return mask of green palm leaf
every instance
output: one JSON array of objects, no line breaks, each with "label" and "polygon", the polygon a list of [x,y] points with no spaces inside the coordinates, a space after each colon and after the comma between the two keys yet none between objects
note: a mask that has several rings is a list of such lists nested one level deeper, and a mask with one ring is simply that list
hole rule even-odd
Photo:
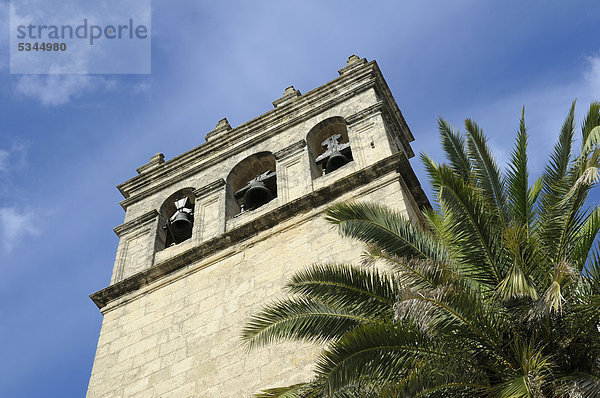
[{"label": "green palm leaf", "polygon": [[321,265],[315,265],[295,273],[285,287],[291,293],[300,294],[328,305],[339,310],[345,310],[357,314],[369,314],[373,316],[380,316],[391,313],[391,309],[401,291],[399,283],[393,276],[387,275],[375,269],[366,269],[344,264],[325,264]]},{"label": "green palm leaf", "polygon": [[469,151],[469,155],[473,162],[478,184],[482,187],[484,196],[493,204],[495,213],[502,223],[507,219],[507,211],[506,206],[507,202],[503,179],[501,175],[495,159],[492,154],[487,144],[487,139],[479,127],[470,119],[465,120],[465,126],[468,136],[467,142]]},{"label": "green palm leaf", "polygon": [[449,160],[452,167],[457,174],[463,177],[467,181],[470,177],[473,166],[467,154],[465,140],[463,136],[452,128],[446,121],[440,118],[438,121],[438,128],[440,132],[443,148]]},{"label": "green palm leaf", "polygon": [[330,393],[345,385],[360,381],[361,377],[367,376],[371,380],[376,380],[382,384],[406,375],[408,370],[416,366],[420,360],[429,356],[440,356],[444,354],[431,348],[431,343],[426,336],[416,328],[409,325],[385,322],[364,324],[363,325],[346,334],[340,339],[332,343],[317,360],[317,374],[327,381]]},{"label": "green palm leaf", "polygon": [[251,348],[286,339],[292,339],[316,342],[324,342],[338,338],[362,323],[370,322],[371,318],[365,317],[334,309],[324,304],[300,297],[276,301],[267,306],[260,312],[252,316],[242,331],[242,340]]},{"label": "green palm leaf", "polygon": [[355,203],[357,204],[340,204],[330,207],[327,211],[326,219],[330,222],[339,226],[340,233],[344,236],[357,239],[369,244],[375,244],[385,251],[391,254],[411,258],[426,258],[439,261],[447,259],[447,254],[442,246],[428,233],[414,225],[402,215],[377,204]]},{"label": "green palm leaf", "polygon": [[437,166],[425,156],[423,156],[429,174],[438,192],[438,197],[443,210],[452,217],[453,226],[448,230],[455,237],[451,248],[454,256],[465,274],[483,284],[496,286],[502,278],[504,265],[501,260],[498,253],[499,233],[495,230],[496,222],[490,214],[489,209],[477,189],[454,174],[451,168],[443,165]]},{"label": "green palm leaf", "polygon": [[533,202],[530,201],[530,193],[528,180],[529,176],[527,164],[527,135],[524,117],[524,109],[523,107],[515,147],[511,155],[511,161],[509,165],[509,170],[507,174],[507,187],[512,215],[513,220],[518,224],[526,226],[528,229],[533,219]]}]

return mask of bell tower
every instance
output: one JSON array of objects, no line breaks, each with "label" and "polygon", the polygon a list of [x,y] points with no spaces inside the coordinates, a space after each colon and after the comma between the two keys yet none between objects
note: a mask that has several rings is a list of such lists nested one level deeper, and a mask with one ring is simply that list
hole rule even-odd
[{"label": "bell tower", "polygon": [[249,397],[260,389],[303,381],[309,377],[318,347],[290,343],[267,346],[247,354],[238,339],[246,318],[257,311],[264,302],[282,295],[281,288],[292,272],[316,262],[355,262],[363,249],[341,237],[324,221],[323,213],[329,205],[342,201],[368,201],[382,203],[399,211],[415,222],[421,222],[420,211],[429,204],[407,159],[414,156],[410,146],[413,137],[375,61],[351,56],[337,78],[304,94],[289,86],[270,111],[233,129],[223,118],[200,146],[167,161],[158,153],[137,170],[138,175],[118,186],[123,195],[124,223],[115,229],[119,242],[110,285],[90,296],[104,316],[88,390],[87,398],[140,397],[209,397],[230,398]]}]

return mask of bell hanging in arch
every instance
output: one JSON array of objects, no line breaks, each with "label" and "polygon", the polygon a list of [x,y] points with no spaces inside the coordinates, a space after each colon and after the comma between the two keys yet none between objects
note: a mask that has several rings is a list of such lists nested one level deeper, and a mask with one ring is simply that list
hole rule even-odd
[{"label": "bell hanging in arch", "polygon": [[327,148],[325,152],[315,158],[315,162],[322,167],[323,175],[327,174],[340,168],[353,160],[350,145],[350,143],[341,143],[339,142],[342,137],[341,134],[334,134],[323,141],[321,145]]},{"label": "bell hanging in arch", "polygon": [[247,185],[234,193],[234,198],[239,200],[242,199],[242,212],[256,209],[261,206],[269,202],[277,196],[276,173],[275,171],[268,170],[249,181]]},{"label": "bell hanging in arch", "polygon": [[177,240],[184,240],[190,237],[192,231],[193,223],[191,219],[191,215],[183,212],[179,212],[175,213],[171,221],[171,226],[173,234]]},{"label": "bell hanging in arch", "polygon": [[179,243],[191,237],[193,226],[193,211],[189,203],[189,198],[184,198],[175,202],[176,211],[170,218],[168,223],[169,229],[173,237],[174,243]]},{"label": "bell hanging in arch", "polygon": [[351,161],[339,151],[334,151],[329,157],[326,163],[326,168],[325,166],[326,173],[328,173],[338,169]]},{"label": "bell hanging in arch", "polygon": [[270,190],[268,189],[263,181],[251,181],[250,186],[244,195],[244,208],[250,210],[255,209],[269,202],[274,198]]}]

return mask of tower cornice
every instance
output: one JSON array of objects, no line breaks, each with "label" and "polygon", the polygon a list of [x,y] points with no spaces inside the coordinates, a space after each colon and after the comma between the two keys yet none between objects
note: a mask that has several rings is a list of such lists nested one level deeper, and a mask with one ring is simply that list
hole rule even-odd
[{"label": "tower cornice", "polygon": [[339,76],[333,80],[304,94],[295,96],[294,98],[255,118],[234,128],[222,129],[206,142],[193,149],[162,163],[153,162],[152,167],[140,167],[140,174],[117,186],[125,198],[120,204],[125,210],[130,205],[161,190],[212,166],[221,162],[225,158],[230,157],[274,136],[291,127],[323,112],[369,89],[373,88],[381,99],[381,108],[398,127],[399,139],[403,142],[404,150],[409,158],[414,156],[408,143],[414,139],[375,60],[362,64],[354,65]]}]

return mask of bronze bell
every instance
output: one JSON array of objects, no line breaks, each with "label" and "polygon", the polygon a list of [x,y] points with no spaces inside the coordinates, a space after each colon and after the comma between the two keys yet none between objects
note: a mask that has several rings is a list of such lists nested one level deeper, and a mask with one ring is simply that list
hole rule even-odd
[{"label": "bronze bell", "polygon": [[353,160],[349,142],[345,143],[341,143],[339,142],[342,137],[341,134],[334,134],[323,141],[321,145],[327,147],[326,151],[317,157],[315,159],[316,164],[322,167],[323,175],[336,170]]},{"label": "bronze bell", "polygon": [[331,172],[338,169],[351,161],[350,160],[340,152],[336,150],[336,151],[332,152],[327,161],[325,169],[327,173]]},{"label": "bronze bell", "polygon": [[266,172],[258,175],[253,179],[248,182],[248,184],[234,193],[234,198],[242,201],[241,212],[240,214],[246,211],[253,210],[267,203],[277,196],[276,171],[267,170]]},{"label": "bronze bell", "polygon": [[251,181],[247,190],[244,195],[244,208],[248,210],[255,209],[269,202],[274,198],[270,190],[268,189],[263,181]]},{"label": "bronze bell", "polygon": [[192,232],[193,222],[191,219],[191,215],[187,213],[181,211],[177,211],[174,216],[173,215],[170,222],[171,224],[171,229],[175,239],[180,241],[190,238]]},{"label": "bronze bell", "polygon": [[173,244],[178,244],[188,239],[192,236],[193,222],[193,205],[190,204],[189,199],[186,197],[174,202],[176,210],[169,219],[165,228],[167,229],[170,235],[170,242]]}]

